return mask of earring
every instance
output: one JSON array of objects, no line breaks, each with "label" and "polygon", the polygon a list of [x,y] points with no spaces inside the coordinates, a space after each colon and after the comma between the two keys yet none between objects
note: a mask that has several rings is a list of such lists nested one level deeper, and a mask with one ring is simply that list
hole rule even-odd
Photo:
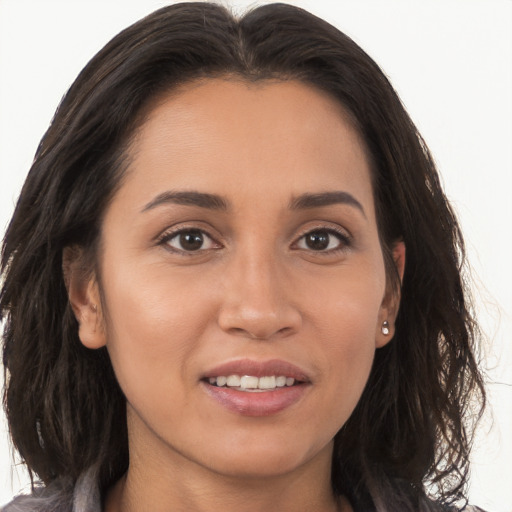
[{"label": "earring", "polygon": [[381,330],[382,334],[386,336],[390,334],[389,324],[387,320],[386,320],[382,322]]}]

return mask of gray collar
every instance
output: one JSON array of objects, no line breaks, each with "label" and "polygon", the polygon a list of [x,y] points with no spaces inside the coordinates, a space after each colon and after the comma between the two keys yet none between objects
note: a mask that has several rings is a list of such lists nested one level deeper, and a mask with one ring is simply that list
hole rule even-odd
[{"label": "gray collar", "polygon": [[63,478],[51,483],[48,487],[36,486],[31,495],[22,495],[18,496],[10,503],[3,508],[0,512],[70,512],[101,512],[101,501],[97,481],[97,472],[95,468],[91,468],[83,473],[77,481],[74,487],[70,478]]}]

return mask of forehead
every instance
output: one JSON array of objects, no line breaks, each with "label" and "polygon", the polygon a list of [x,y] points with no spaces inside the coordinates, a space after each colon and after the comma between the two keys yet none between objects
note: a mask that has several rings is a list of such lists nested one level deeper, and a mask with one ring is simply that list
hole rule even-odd
[{"label": "forehead", "polygon": [[134,138],[129,152],[131,156],[128,177],[134,192],[148,201],[163,188],[201,190],[222,195],[230,194],[242,198],[258,191],[268,197],[284,191],[290,196],[349,187],[350,192],[371,200],[372,195],[369,164],[364,143],[341,104],[326,93],[298,81],[281,81],[267,80],[251,83],[241,80],[219,78],[193,82],[159,98],[153,105]]}]

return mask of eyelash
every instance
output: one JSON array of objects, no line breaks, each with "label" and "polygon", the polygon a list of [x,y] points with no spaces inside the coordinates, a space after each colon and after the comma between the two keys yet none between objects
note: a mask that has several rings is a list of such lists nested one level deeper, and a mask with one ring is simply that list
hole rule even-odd
[{"label": "eyelash", "polygon": [[300,236],[294,244],[297,245],[300,241],[305,240],[306,237],[315,233],[325,233],[330,236],[334,236],[338,240],[339,244],[337,247],[326,250],[320,250],[316,251],[312,249],[304,248],[298,248],[298,250],[304,250],[309,251],[315,254],[324,255],[333,255],[346,250],[352,245],[352,240],[350,235],[346,231],[332,227],[318,226],[319,227],[310,228]]},{"label": "eyelash", "polygon": [[[222,248],[222,245],[215,240],[206,230],[195,227],[183,227],[176,230],[164,232],[157,240],[157,244],[164,246],[169,250],[173,252],[189,256],[193,256],[210,250]],[[299,236],[292,245],[296,246],[309,235],[316,233],[325,233],[330,236],[334,236],[339,241],[339,246],[326,250],[316,250],[305,247],[301,248],[298,247],[294,250],[300,250],[309,251],[315,254],[324,255],[329,255],[338,253],[347,250],[352,244],[352,238],[345,231],[331,227],[320,226],[309,229]],[[202,247],[195,250],[190,250],[175,248],[170,245],[170,241],[186,233],[198,233],[202,235],[203,239],[209,239],[216,247],[204,249]]]},{"label": "eyelash", "polygon": [[164,246],[169,251],[189,256],[193,256],[215,248],[203,249],[202,247],[196,250],[189,250],[176,248],[171,246],[170,242],[181,235],[189,233],[197,233],[202,234],[203,240],[207,239],[218,246],[214,249],[223,247],[205,230],[197,227],[182,227],[178,229],[164,232],[157,240],[157,244]]}]

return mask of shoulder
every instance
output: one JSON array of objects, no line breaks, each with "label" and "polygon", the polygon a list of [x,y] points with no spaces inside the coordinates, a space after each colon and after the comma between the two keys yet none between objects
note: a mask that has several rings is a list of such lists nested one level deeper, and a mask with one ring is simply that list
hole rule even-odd
[{"label": "shoulder", "polygon": [[81,476],[74,485],[71,479],[65,478],[53,482],[48,486],[35,486],[30,495],[22,495],[18,496],[11,502],[1,509],[0,512],[71,512],[101,512],[101,502],[94,471],[88,471]]},{"label": "shoulder", "polygon": [[72,505],[72,493],[49,491],[46,489],[37,488],[29,495],[19,495],[11,502],[1,509],[1,512],[70,512]]}]

